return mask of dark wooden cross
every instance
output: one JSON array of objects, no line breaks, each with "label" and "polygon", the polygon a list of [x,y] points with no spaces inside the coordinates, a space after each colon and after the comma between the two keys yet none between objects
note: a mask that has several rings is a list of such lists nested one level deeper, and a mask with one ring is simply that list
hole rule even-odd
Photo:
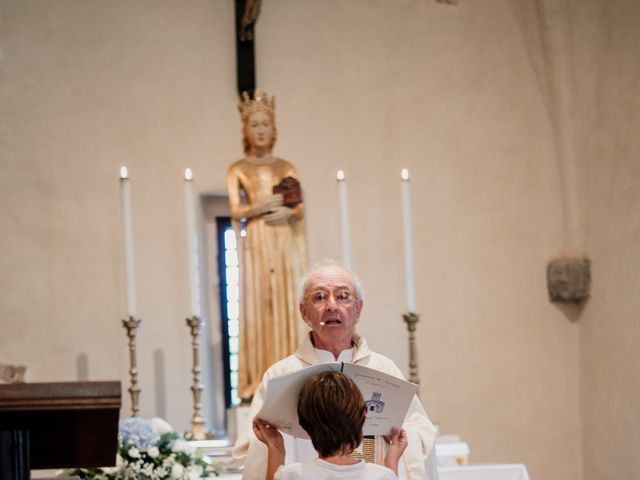
[{"label": "dark wooden cross", "polygon": [[260,8],[261,0],[235,0],[236,42],[237,66],[237,84],[239,96],[246,90],[253,98],[253,93],[256,87],[255,68],[254,37],[254,26],[259,14]]}]

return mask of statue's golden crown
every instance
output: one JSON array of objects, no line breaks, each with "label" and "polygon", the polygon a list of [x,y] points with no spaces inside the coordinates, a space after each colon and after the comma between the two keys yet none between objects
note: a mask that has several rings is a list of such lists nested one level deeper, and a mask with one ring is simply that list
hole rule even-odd
[{"label": "statue's golden crown", "polygon": [[242,94],[242,98],[240,103],[238,106],[243,122],[246,122],[250,115],[257,112],[264,112],[268,114],[272,117],[275,115],[275,96],[270,97],[264,92],[257,88],[254,92],[254,96],[253,100],[245,90]]}]

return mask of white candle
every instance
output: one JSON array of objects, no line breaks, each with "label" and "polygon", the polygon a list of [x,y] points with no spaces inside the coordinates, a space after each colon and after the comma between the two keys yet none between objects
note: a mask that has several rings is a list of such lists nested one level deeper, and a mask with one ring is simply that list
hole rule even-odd
[{"label": "white candle", "polygon": [[133,236],[130,187],[127,168],[123,166],[120,170],[120,184],[121,198],[123,239],[125,254],[125,262],[127,295],[127,310],[129,316],[134,317],[137,315],[134,263]]},{"label": "white candle", "polygon": [[413,263],[412,225],[411,216],[411,199],[409,179],[409,171],[404,167],[401,172],[402,186],[402,207],[403,221],[404,239],[405,261],[406,284],[407,294],[407,308],[409,312],[415,313],[416,308],[415,301],[414,274]]},{"label": "white candle", "polygon": [[196,229],[193,184],[193,175],[191,169],[187,168],[185,171],[185,191],[186,233],[188,249],[188,267],[190,289],[191,311],[193,316],[200,317],[199,273],[198,250],[198,237]]},{"label": "white candle", "polygon": [[344,171],[342,170],[338,170],[337,175],[339,202],[339,209],[341,230],[342,248],[342,259],[345,266],[350,269],[351,268],[350,245],[348,213],[347,188]]}]

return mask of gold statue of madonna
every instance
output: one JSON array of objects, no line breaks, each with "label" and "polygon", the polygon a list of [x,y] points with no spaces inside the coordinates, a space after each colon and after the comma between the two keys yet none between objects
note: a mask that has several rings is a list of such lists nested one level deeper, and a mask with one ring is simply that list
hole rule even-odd
[{"label": "gold statue of madonna", "polygon": [[298,323],[298,282],[306,269],[306,251],[303,207],[297,172],[294,166],[285,160],[272,156],[272,151],[276,138],[274,98],[256,89],[253,101],[244,91],[239,108],[243,124],[243,137],[245,157],[230,166],[227,176],[227,185],[232,218],[238,234],[240,223],[245,225],[246,236],[238,235],[240,259],[240,295],[238,395],[244,402],[251,399],[266,369],[279,360],[293,353],[299,344]]}]

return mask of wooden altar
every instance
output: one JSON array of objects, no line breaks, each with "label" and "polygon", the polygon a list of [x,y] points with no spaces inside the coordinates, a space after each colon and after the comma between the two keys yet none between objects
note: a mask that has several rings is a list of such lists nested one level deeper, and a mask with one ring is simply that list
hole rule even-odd
[{"label": "wooden altar", "polygon": [[105,382],[30,383],[0,385],[0,479],[29,480],[31,469],[111,466],[115,464],[119,413],[121,402],[121,387],[119,381]]}]

